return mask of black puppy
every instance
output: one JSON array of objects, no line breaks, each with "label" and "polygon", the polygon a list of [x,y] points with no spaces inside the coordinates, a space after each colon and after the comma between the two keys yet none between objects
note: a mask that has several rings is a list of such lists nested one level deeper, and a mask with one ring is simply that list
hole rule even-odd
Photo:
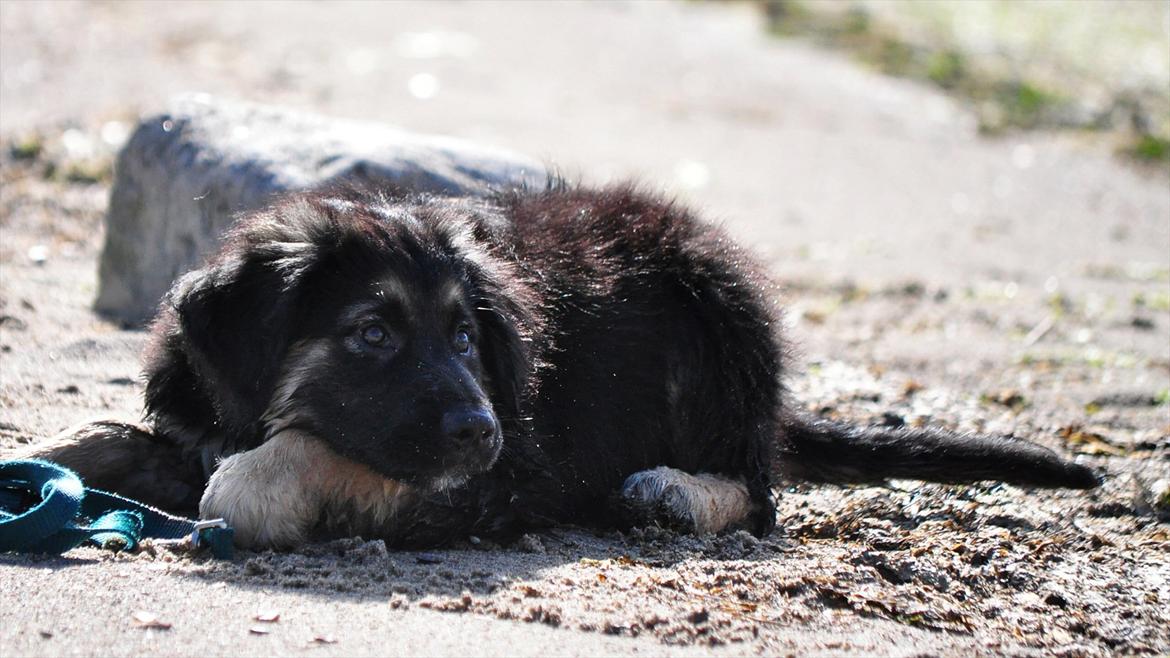
[{"label": "black puppy", "polygon": [[954,483],[992,479],[1043,486],[1093,487],[1093,472],[1027,441],[926,430],[859,428],[800,417],[790,409],[782,382],[785,357],[773,292],[751,258],[724,234],[675,204],[625,186],[597,190],[560,186],[546,191],[509,193],[488,201],[421,196],[391,197],[353,193],[294,196],[241,220],[210,264],[178,281],[162,306],[146,361],[146,427],[103,421],[73,431],[41,455],[75,467],[89,482],[172,509],[199,508],[204,517],[226,516],[243,546],[290,546],[319,533],[383,537],[397,545],[430,545],[473,534],[498,537],[561,522],[607,525],[656,522],[704,533],[742,526],[763,535],[774,527],[773,476],[856,483],[906,476]]}]

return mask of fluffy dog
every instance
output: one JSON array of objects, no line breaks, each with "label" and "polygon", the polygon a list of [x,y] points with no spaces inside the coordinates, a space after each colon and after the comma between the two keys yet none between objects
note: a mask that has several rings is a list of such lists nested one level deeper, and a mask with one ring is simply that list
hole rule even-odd
[{"label": "fluffy dog", "polygon": [[241,545],[287,547],[320,535],[359,534],[409,546],[438,544],[472,534],[503,539],[522,531],[564,522],[608,526],[657,523],[699,533],[742,527],[762,536],[774,527],[773,477],[830,482],[875,482],[895,476],[958,482],[992,479],[1040,486],[1093,487],[1095,474],[1035,444],[1014,439],[909,429],[861,428],[801,417],[790,409],[782,382],[786,354],[772,288],[749,256],[722,232],[673,203],[627,186],[596,190],[558,185],[547,190],[506,193],[489,200],[347,192],[295,195],[240,220],[210,263],[178,280],[161,307],[146,360],[145,426],[106,421],[70,431],[41,455],[77,469],[90,483],[169,508],[228,518]]}]

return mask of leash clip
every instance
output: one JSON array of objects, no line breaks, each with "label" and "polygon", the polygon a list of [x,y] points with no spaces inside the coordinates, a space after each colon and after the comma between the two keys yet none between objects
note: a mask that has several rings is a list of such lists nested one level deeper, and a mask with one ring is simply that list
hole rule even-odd
[{"label": "leash clip", "polygon": [[218,529],[229,528],[226,520],[222,518],[202,520],[194,522],[193,526],[193,530],[190,536],[191,544],[195,547],[199,547],[201,543],[201,532],[205,530],[214,529]]}]

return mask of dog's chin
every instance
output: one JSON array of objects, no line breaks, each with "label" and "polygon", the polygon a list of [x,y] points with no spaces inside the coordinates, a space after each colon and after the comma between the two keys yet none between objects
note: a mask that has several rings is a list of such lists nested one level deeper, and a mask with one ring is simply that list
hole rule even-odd
[{"label": "dog's chin", "polygon": [[457,464],[433,471],[420,473],[415,473],[405,476],[401,474],[394,478],[402,481],[421,491],[433,493],[446,491],[460,487],[467,483],[473,477],[487,471],[494,465],[498,457],[498,450],[494,450],[491,454],[478,459],[466,459]]},{"label": "dog's chin", "polygon": [[411,486],[424,492],[435,493],[456,489],[464,485],[474,476],[491,468],[489,463],[486,467],[470,468],[464,466],[448,469],[437,474],[418,475],[405,479]]},{"label": "dog's chin", "polygon": [[429,493],[438,493],[458,488],[466,483],[470,478],[472,474],[465,472],[451,472],[419,482],[416,486]]}]

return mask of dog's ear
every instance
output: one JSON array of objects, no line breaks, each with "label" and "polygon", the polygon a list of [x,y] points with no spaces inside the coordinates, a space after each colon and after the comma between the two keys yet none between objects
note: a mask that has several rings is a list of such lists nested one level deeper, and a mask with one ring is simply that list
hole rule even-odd
[{"label": "dog's ear", "polygon": [[514,273],[479,269],[472,276],[476,319],[480,333],[480,356],[487,375],[488,392],[497,414],[502,422],[522,420],[524,402],[533,382],[535,348],[533,342],[539,334],[539,318],[533,311],[537,308],[534,292]]},{"label": "dog's ear", "polygon": [[257,240],[254,235],[239,234],[211,265],[183,276],[170,291],[168,300],[176,315],[182,349],[197,374],[200,384],[215,406],[219,422],[230,435],[251,431],[269,403],[289,343],[299,301],[300,286],[311,263],[312,246],[305,242],[278,240]]}]

